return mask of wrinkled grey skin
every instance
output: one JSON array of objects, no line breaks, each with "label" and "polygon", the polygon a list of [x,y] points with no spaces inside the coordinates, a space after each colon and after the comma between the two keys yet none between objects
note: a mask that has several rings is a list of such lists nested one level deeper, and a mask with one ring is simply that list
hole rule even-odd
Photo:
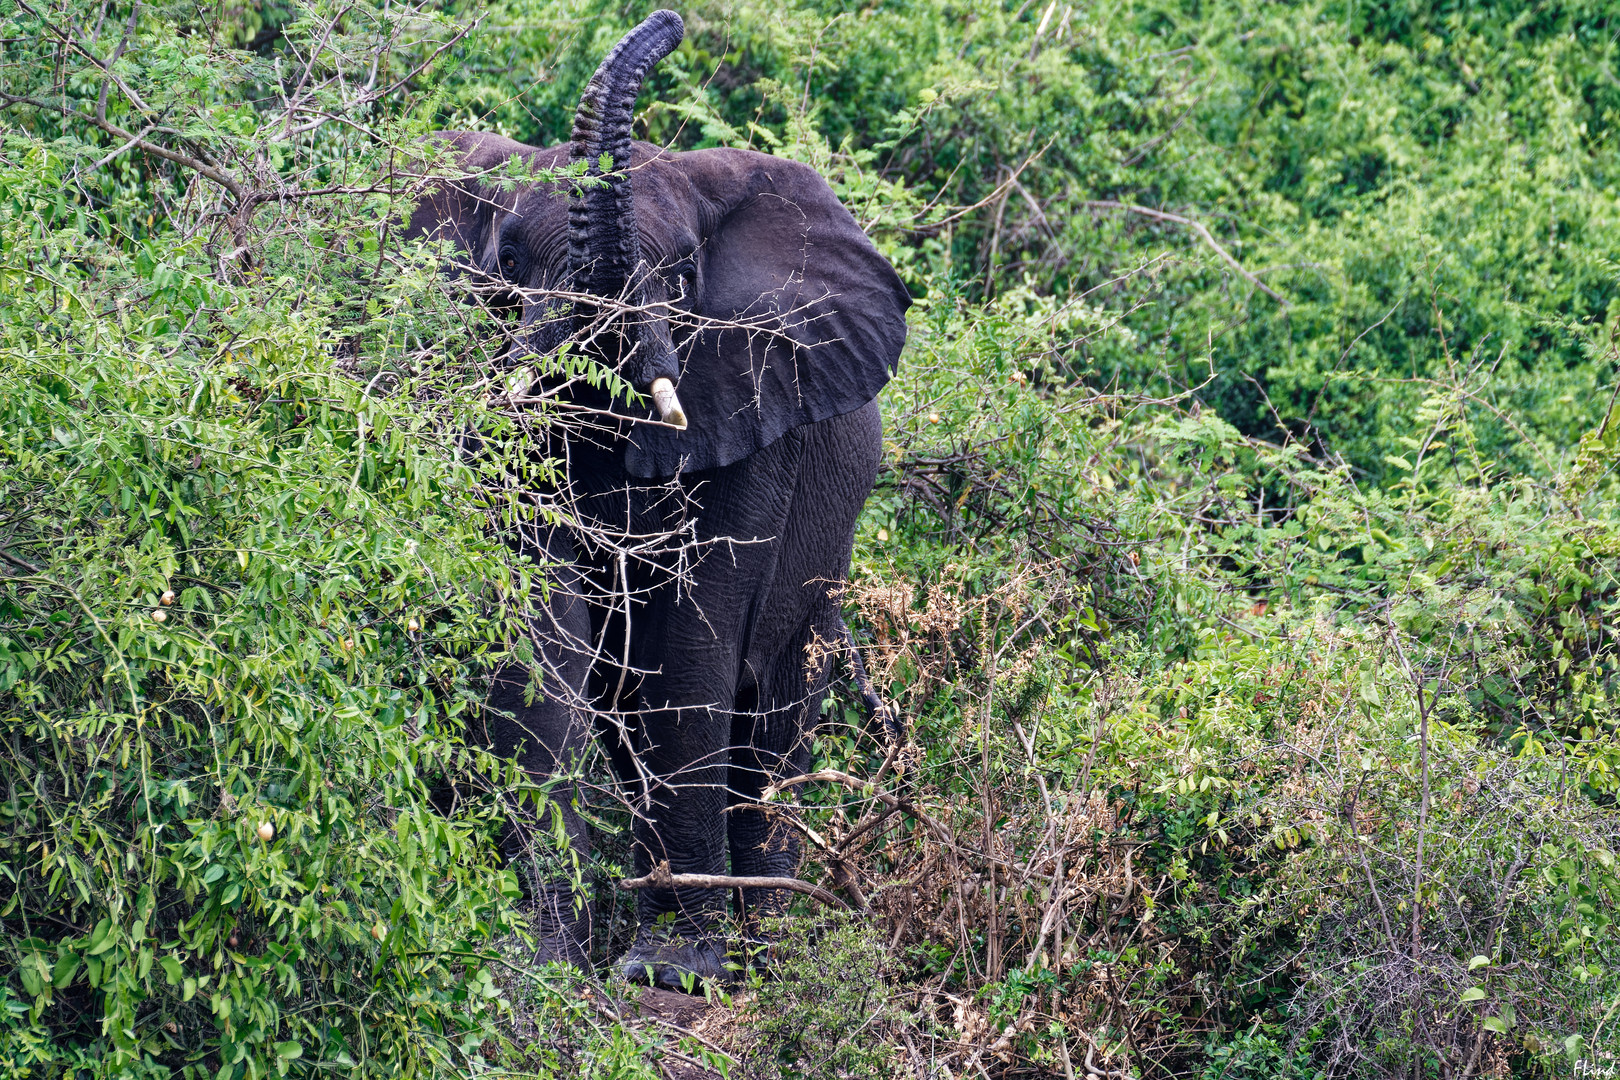
[{"label": "wrinkled grey skin", "polygon": [[[576,512],[630,534],[650,535],[696,519],[697,556],[678,585],[670,550],[622,562],[584,532],[562,528],[514,541],[531,557],[563,566],[535,635],[544,692],[526,703],[527,670],[509,669],[498,680],[483,735],[537,777],[550,776],[583,753],[594,726],[641,809],[633,831],[637,874],[666,859],[674,873],[791,876],[799,860],[796,838],[772,831],[761,812],[726,807],[751,802],[771,779],[803,772],[809,760],[805,734],[820,713],[832,657],[811,643],[842,640],[835,588],[847,576],[855,520],[875,479],[882,440],[875,395],[891,375],[905,337],[906,290],[820,176],[804,165],[745,150],[674,153],[629,139],[630,108],[645,71],[680,41],[679,17],[660,11],[611,52],[583,95],[572,144],[541,150],[488,134],[444,133],[469,173],[500,168],[515,155],[548,169],[611,152],[616,172],[583,198],[541,184],[513,192],[469,180],[442,187],[418,205],[410,232],[452,239],[477,277],[518,287],[520,339],[535,354],[554,348],[595,313],[582,305],[569,320],[535,290],[558,289],[628,299],[652,311],[619,320],[591,346],[643,394],[659,376],[674,379],[691,426],[682,431],[650,422],[651,407],[573,389],[571,399],[623,417],[607,435],[560,437],[546,450],[564,459]],[[641,889],[636,942],[621,962],[626,975],[678,988],[683,973],[724,980],[726,889]],[[589,952],[589,913],[563,885],[541,888],[546,952],[582,964]],[[742,898],[745,917],[782,908],[787,896],[751,890]],[[562,810],[574,850],[588,852],[588,833],[573,809]],[[715,321],[749,322],[751,330],[713,326]]]}]

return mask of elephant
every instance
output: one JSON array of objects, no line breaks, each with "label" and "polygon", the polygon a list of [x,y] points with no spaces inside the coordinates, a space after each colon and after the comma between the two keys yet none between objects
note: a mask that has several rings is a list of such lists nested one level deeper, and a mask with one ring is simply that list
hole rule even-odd
[{"label": "elephant", "polygon": [[[798,869],[797,837],[776,835],[757,801],[768,783],[807,771],[808,739],[828,689],[833,643],[843,630],[838,594],[850,568],[855,523],[878,473],[883,434],[876,396],[898,368],[911,294],[822,176],[807,165],[753,150],[722,148],[675,152],[631,138],[632,108],[647,71],[680,43],[685,27],[675,12],[656,11],[609,52],[581,95],[570,143],[540,149],[487,133],[437,132],[460,168],[418,200],[407,235],[451,241],[461,277],[509,307],[514,321],[510,362],[576,349],[617,373],[618,387],[542,374],[538,396],[589,424],[540,425],[541,450],[562,462],[566,481],[534,498],[558,513],[510,542],[552,575],[534,627],[538,691],[521,665],[498,672],[482,737],[537,778],[557,776],[599,736],[635,807],[632,850],[638,875],[666,863],[674,875],[792,876]],[[625,976],[672,988],[732,977],[727,936],[731,889],[680,885],[638,891],[636,937],[621,962]],[[563,882],[541,888],[541,956],[584,965],[590,946],[590,910]],[[516,160],[542,171],[584,162],[584,175],[504,185],[494,178]],[[738,892],[744,919],[784,910],[785,891],[753,887]],[[566,792],[556,800],[574,853],[590,851],[587,830]]]}]

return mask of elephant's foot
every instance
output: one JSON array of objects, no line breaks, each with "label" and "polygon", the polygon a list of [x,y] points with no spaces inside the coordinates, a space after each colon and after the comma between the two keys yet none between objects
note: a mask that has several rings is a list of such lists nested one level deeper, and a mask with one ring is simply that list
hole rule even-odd
[{"label": "elephant's foot", "polygon": [[552,962],[564,963],[588,971],[590,967],[589,955],[592,930],[589,906],[580,893],[571,887],[551,885],[538,889],[532,897],[531,919],[537,946],[532,962],[537,966]]},{"label": "elephant's foot", "polygon": [[727,965],[728,957],[723,939],[711,930],[701,930],[687,922],[679,922],[671,927],[642,928],[634,944],[621,960],[621,971],[627,980],[633,982],[651,982],[654,986],[689,992],[700,992],[703,982],[728,983],[734,980],[735,972]]}]

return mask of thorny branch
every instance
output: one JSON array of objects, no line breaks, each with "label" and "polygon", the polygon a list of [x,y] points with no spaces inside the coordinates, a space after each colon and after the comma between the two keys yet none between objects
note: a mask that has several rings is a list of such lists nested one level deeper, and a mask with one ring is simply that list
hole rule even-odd
[{"label": "thorny branch", "polygon": [[[248,257],[253,249],[249,237],[255,212],[265,205],[337,195],[405,192],[399,181],[424,181],[433,174],[403,170],[387,184],[322,184],[308,188],[270,168],[261,146],[243,150],[189,133],[200,115],[173,115],[177,106],[156,107],[117,70],[138,25],[143,5],[133,4],[123,35],[107,59],[101,58],[75,25],[27,0],[19,0],[17,7],[37,21],[43,32],[98,73],[95,101],[76,102],[64,78],[49,97],[0,89],[0,105],[27,107],[100,130],[118,144],[83,171],[90,175],[125,153],[136,151],[178,166],[215,185],[230,197],[230,205],[213,216],[225,223],[233,238],[232,258]],[[274,143],[311,134],[334,119],[353,124],[353,118],[408,86],[479,26],[485,15],[448,25],[425,8],[399,9],[376,21],[369,34],[345,34],[342,51],[334,43],[337,29],[354,10],[354,4],[317,23],[313,46],[303,58],[291,92],[281,78],[275,81],[283,94],[264,130]],[[377,86],[383,64],[409,44],[433,45],[405,74]],[[113,90],[139,124],[128,125],[109,118]],[[446,31],[440,41],[430,41],[422,35],[437,28]],[[356,70],[366,74],[356,86],[349,76]],[[226,53],[220,63],[243,64]]]},{"label": "thorny branch", "polygon": [[1236,272],[1255,287],[1270,297],[1286,310],[1291,306],[1287,300],[1249,271],[1217,241],[1202,222],[1180,215],[1137,205],[1109,200],[1080,201],[1077,205],[1094,209],[1123,212],[1178,224],[1193,230],[1203,242]]}]

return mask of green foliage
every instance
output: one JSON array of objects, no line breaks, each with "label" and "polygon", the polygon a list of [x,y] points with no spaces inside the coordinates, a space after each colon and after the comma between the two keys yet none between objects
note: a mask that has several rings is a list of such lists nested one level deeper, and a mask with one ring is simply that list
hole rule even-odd
[{"label": "green foliage", "polygon": [[[509,633],[504,553],[488,534],[473,471],[455,460],[445,426],[467,403],[425,413],[409,393],[378,399],[334,367],[332,331],[249,289],[231,289],[155,261],[114,284],[40,258],[41,247],[85,241],[83,234],[41,236],[29,207],[49,198],[49,163],[3,178],[9,217],[0,245],[14,287],[0,323],[0,500],[6,505],[0,585],[0,719],[4,724],[6,966],[15,971],[4,1016],[7,1065],[16,1076],[89,1066],[111,1076],[201,1065],[214,1075],[284,1073],[295,1060],[394,1073],[402,1062],[445,1060],[488,1029],[490,983],[474,944],[505,924],[513,882],[488,861],[475,822],[447,822],[430,807],[424,775],[474,765],[449,736],[476,698],[476,672]],[[197,314],[217,323],[203,339],[165,332]],[[131,317],[116,302],[147,286]]]},{"label": "green foliage", "polygon": [[512,1049],[502,1056],[502,1064],[516,1074],[550,1080],[657,1080],[667,1074],[660,1065],[672,1048],[688,1062],[724,1075],[734,1068],[734,1060],[710,1042],[689,1036],[671,1037],[670,1030],[637,1024],[636,989],[623,985],[582,987],[577,971],[558,967],[524,970],[531,953],[519,947],[507,951],[514,961],[499,980],[512,992]]},{"label": "green foliage", "polygon": [[[1099,292],[1117,302],[1132,333],[1079,344],[1063,365],[1096,385],[1183,390],[1200,383],[1207,355],[1220,375],[1202,396],[1243,433],[1268,437],[1281,426],[1381,475],[1387,444],[1404,434],[1449,354],[1500,356],[1487,398],[1547,445],[1567,446],[1596,423],[1609,368],[1587,356],[1568,324],[1614,325],[1620,301],[1601,260],[1615,249],[1616,45],[1602,4],[1351,5],[1325,0],[1268,5],[1183,3],[1172,0],[1088,8],[1058,3],[850,5],[839,0],[726,0],[685,6],[688,40],[654,73],[643,96],[645,135],[682,146],[806,143],[806,129],[897,189],[975,213],[899,214],[907,243],[929,252],[932,269],[989,297],[1026,284],[1056,297]],[[510,33],[466,43],[467,62],[446,84],[444,119],[546,144],[566,139],[575,93],[615,38],[645,13],[640,7],[598,0],[537,6],[516,0],[490,9]],[[1490,454],[1518,452],[1517,467],[1545,472],[1512,431],[1486,426]],[[1201,224],[1228,254],[1289,304],[1284,310],[1177,217]],[[1177,256],[1150,277],[1127,272],[1168,252]],[[1442,298],[1444,336],[1436,333],[1435,298]]]},{"label": "green foliage", "polygon": [[1268,1080],[1275,1078],[1310,1080],[1318,1075],[1308,1065],[1308,1056],[1288,1050],[1287,1041],[1271,1032],[1262,1032],[1258,1024],[1254,1030],[1238,1033],[1229,1040],[1218,1040],[1210,1046],[1208,1065],[1200,1075],[1200,1080]]},{"label": "green foliage", "polygon": [[763,978],[756,974],[745,1016],[754,1045],[746,1060],[751,1074],[767,1080],[816,1080],[823,1077],[876,1078],[894,1075],[900,1050],[888,1036],[904,1019],[888,985],[889,968],[878,929],[848,916],[827,915],[819,919],[772,919],[763,930],[771,940]]},{"label": "green foliage", "polygon": [[[865,890],[915,889],[909,902],[885,901],[912,980],[951,996],[957,1038],[1050,1073],[1090,1052],[1115,1068],[1276,1070],[1351,1076],[1403,1074],[1416,1059],[1432,1074],[1512,1057],[1551,1068],[1589,1044],[1613,998],[1616,824],[1610,807],[1619,742],[1610,698],[1614,649],[1606,636],[1615,571],[1606,420],[1542,484],[1517,477],[1483,452],[1476,402],[1489,375],[1474,367],[1433,383],[1416,432],[1391,448],[1402,480],[1380,488],[1294,442],[1279,446],[1249,437],[1198,405],[1094,393],[1053,373],[1051,342],[1120,332],[1117,313],[1007,297],[987,307],[938,304],[916,324],[912,359],[888,394],[891,460],[860,529],[853,597],[866,628],[868,662],[914,725],[896,788],[917,808],[913,817],[860,843]],[[860,789],[821,794],[807,824],[821,835],[861,834],[875,808]],[[885,775],[883,748],[829,733],[817,742],[821,760],[848,775]],[[1467,964],[1483,954],[1501,975],[1479,984]]]},{"label": "green foliage", "polygon": [[[919,297],[902,371],[885,394],[885,467],[857,536],[850,609],[879,688],[899,706],[909,737],[891,747],[836,710],[815,741],[822,782],[778,806],[814,839],[806,873],[869,909],[862,921],[787,924],[776,977],[738,994],[747,1029],[736,1063],[706,1044],[661,1035],[554,973],[514,988],[514,881],[487,843],[501,814],[546,792],[459,741],[488,667],[522,651],[523,614],[545,569],[514,563],[495,531],[525,518],[514,491],[556,479],[487,401],[491,324],[443,288],[439,255],[399,244],[405,212],[445,166],[419,137],[439,127],[475,127],[546,145],[566,138],[579,87],[643,7],[599,0],[431,6],[42,7],[23,0],[0,14],[0,819],[0,1065],[16,1075],[243,1076],[516,1070],[542,1075],[653,1075],[665,1051],[773,1075],[884,1075],[919,1059],[1006,1075],[1368,1076],[1551,1072],[1601,1060],[1616,1001],[1617,490],[1615,120],[1620,111],[1612,14],[1599,4],[942,4],[704,2],[682,10],[689,36],[647,82],[638,133],[678,147],[749,145],[810,162],[828,178]],[[568,354],[535,366],[601,382],[613,375]],[[428,797],[442,780],[469,794],[448,817]]]},{"label": "green foliage", "polygon": [[[160,112],[175,129],[147,133],[224,178],[214,183],[154,154],[123,156],[98,172],[85,167],[108,152],[92,117],[103,79],[70,47],[62,95],[49,99],[51,31],[76,31],[75,15],[11,6],[7,13],[8,92],[40,102],[13,114],[0,161],[0,785],[0,924],[0,1063],[13,1076],[434,1075],[467,1067],[494,1033],[501,1000],[485,956],[491,937],[512,931],[517,882],[490,850],[498,800],[485,793],[448,819],[430,801],[429,782],[446,778],[533,802],[545,797],[526,777],[461,745],[460,728],[482,696],[481,677],[520,636],[533,568],[516,568],[490,527],[502,510],[490,487],[507,431],[459,367],[477,332],[444,296],[435,260],[419,252],[381,253],[408,195],[397,190],[271,205],[240,155],[285,166],[284,181],[342,184],[345,170],[374,178],[389,155],[382,145],[339,163],[339,141],[279,142],[246,101],[254,66],[178,14],[149,10],[119,49],[129,89],[108,94],[107,123],[138,125]],[[487,453],[465,459],[456,438],[474,424]],[[367,47],[378,27],[363,22],[333,46]],[[236,200],[223,236],[209,199]]]}]

